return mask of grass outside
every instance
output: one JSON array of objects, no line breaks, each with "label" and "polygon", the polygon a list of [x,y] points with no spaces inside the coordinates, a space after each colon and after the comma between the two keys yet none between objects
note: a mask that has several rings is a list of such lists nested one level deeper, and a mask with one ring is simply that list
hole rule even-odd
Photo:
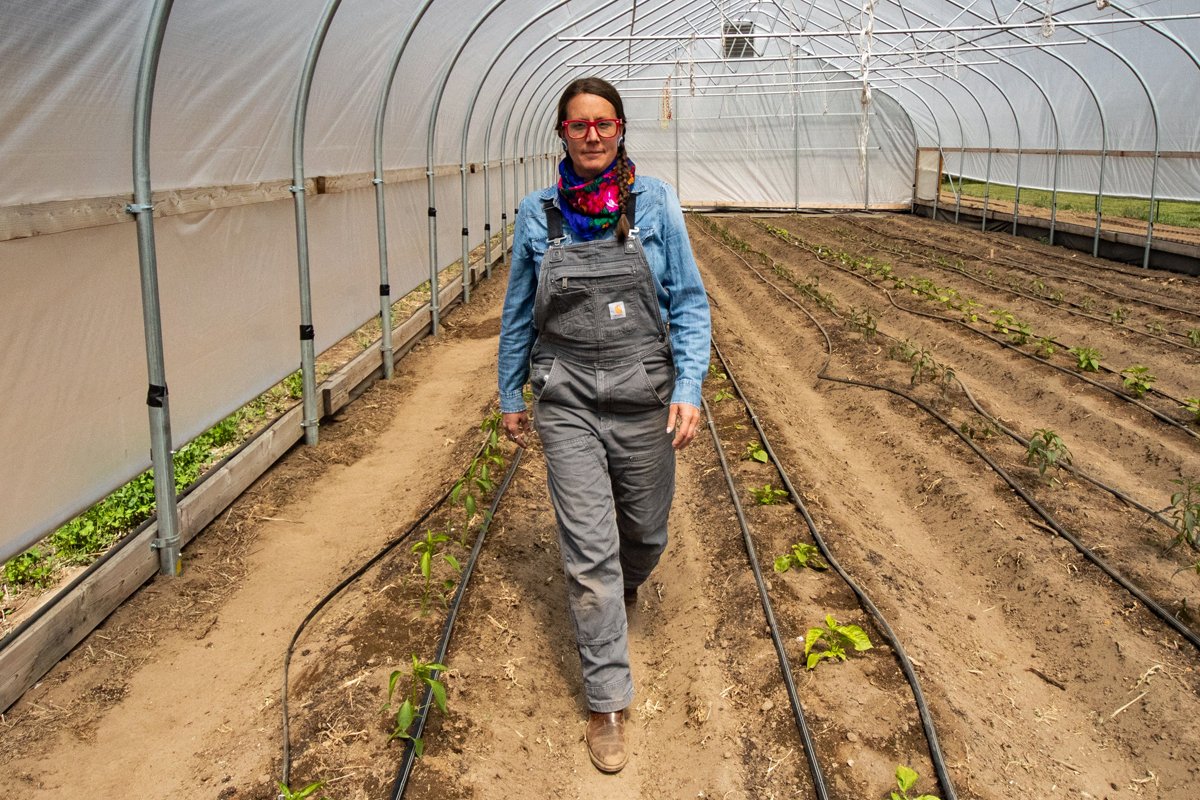
[{"label": "grass outside", "polygon": [[[1156,223],[1186,227],[1200,227],[1200,202],[1159,200],[1155,219]],[[1144,221],[1148,219],[1149,201],[1145,199],[1114,196],[1104,196],[1102,211],[1103,215]],[[1096,195],[1060,191],[1057,195],[1058,209],[1095,215]],[[1051,191],[1021,187],[1020,204],[1044,208],[1051,208]],[[1014,198],[1014,187],[991,182],[988,188],[989,199],[1012,202]],[[962,193],[967,196],[982,198],[984,193],[984,182],[964,180],[961,187]],[[953,192],[958,183],[947,176],[943,181],[943,191]]]}]

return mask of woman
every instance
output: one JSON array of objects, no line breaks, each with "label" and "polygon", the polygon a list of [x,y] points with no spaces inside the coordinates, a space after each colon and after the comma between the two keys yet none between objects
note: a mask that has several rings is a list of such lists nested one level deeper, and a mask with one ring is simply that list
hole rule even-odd
[{"label": "woman", "polygon": [[623,724],[633,696],[627,637],[627,604],[636,607],[637,588],[649,577],[666,545],[668,516],[674,488],[675,451],[692,441],[700,424],[701,385],[709,357],[710,318],[706,295],[692,254],[679,201],[667,184],[637,174],[625,150],[625,116],[617,89],[599,78],[582,78],[568,85],[559,100],[556,129],[565,152],[557,185],[531,194],[521,202],[514,231],[512,264],[502,318],[499,353],[499,387],[504,429],[517,446],[526,447],[531,425],[521,389],[528,379],[534,396],[534,422],[543,447],[589,712],[585,738],[592,763],[602,772],[617,773],[627,761]]}]

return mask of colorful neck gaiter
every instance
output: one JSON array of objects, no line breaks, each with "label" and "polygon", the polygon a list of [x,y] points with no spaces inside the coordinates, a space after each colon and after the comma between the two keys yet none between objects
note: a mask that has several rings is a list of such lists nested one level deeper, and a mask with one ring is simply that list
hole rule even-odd
[{"label": "colorful neck gaiter", "polygon": [[[616,159],[600,176],[585,180],[576,175],[567,156],[560,162],[558,188],[561,210],[569,226],[579,239],[586,241],[595,240],[617,224],[620,212],[619,208],[620,186]],[[634,179],[634,163],[627,160],[629,171],[628,183],[632,186]]]}]

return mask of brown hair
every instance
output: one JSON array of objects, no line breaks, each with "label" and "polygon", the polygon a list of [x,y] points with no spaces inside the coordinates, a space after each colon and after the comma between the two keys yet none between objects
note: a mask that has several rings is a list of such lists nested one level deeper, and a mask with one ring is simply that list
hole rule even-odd
[{"label": "brown hair", "polygon": [[558,102],[555,132],[561,139],[563,135],[561,124],[567,119],[567,106],[571,99],[582,94],[591,94],[610,102],[622,124],[622,131],[617,150],[617,176],[619,191],[619,217],[615,234],[618,241],[624,242],[630,230],[630,222],[626,216],[626,212],[630,189],[630,164],[624,144],[625,132],[625,114],[621,96],[615,87],[601,78],[592,76],[576,79],[565,88]]}]

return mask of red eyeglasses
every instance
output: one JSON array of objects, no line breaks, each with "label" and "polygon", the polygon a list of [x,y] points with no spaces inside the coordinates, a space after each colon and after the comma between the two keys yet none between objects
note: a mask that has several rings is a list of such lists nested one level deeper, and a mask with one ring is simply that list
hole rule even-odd
[{"label": "red eyeglasses", "polygon": [[608,118],[593,120],[569,119],[562,122],[561,127],[568,138],[576,140],[586,138],[589,128],[594,128],[599,138],[608,139],[615,137],[619,132],[622,120]]}]

